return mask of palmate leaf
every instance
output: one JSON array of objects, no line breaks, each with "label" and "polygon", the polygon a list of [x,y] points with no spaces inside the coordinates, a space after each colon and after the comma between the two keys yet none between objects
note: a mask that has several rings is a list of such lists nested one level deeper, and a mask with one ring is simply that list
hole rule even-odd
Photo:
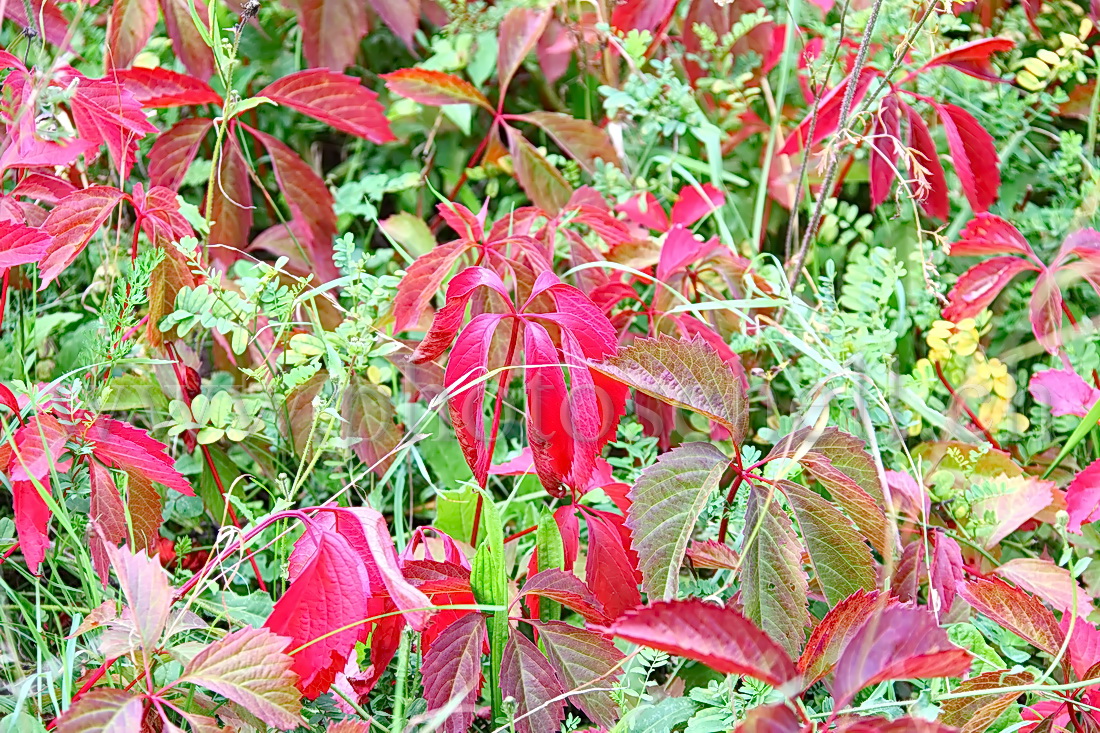
[{"label": "palmate leaf", "polygon": [[701,662],[721,673],[745,675],[780,688],[800,677],[790,657],[779,643],[735,609],[708,604],[698,599],[676,601],[663,601],[628,612],[608,628],[610,634],[628,641]]},{"label": "palmate leaf", "polygon": [[721,424],[730,431],[736,444],[743,442],[747,429],[748,411],[744,384],[731,367],[701,338],[683,341],[662,334],[656,339],[638,339],[631,345],[605,361],[592,364],[593,368],[635,389],[664,402],[696,412]]},{"label": "palmate leaf", "polygon": [[532,623],[550,662],[569,692],[580,690],[570,695],[569,700],[583,711],[595,722],[609,729],[613,728],[620,716],[619,707],[605,689],[583,689],[588,688],[606,688],[614,685],[621,673],[617,668],[625,655],[605,636],[558,621]]},{"label": "palmate leaf", "polygon": [[805,629],[809,622],[808,603],[809,586],[802,565],[800,544],[787,514],[779,505],[778,496],[754,488],[750,493],[745,521],[747,542],[752,538],[751,544],[742,549],[741,591],[746,615],[779,642],[789,656],[797,656],[805,637]]},{"label": "palmate leaf", "polygon": [[720,450],[708,443],[687,443],[661,455],[655,463],[644,469],[628,495],[632,502],[625,521],[632,534],[632,545],[639,557],[639,569],[642,575],[642,589],[653,599],[671,600],[677,596],[679,570],[697,519],[720,480],[729,460]]},{"label": "palmate leaf", "polygon": [[290,669],[295,660],[284,651],[289,640],[264,629],[247,626],[207,646],[195,656],[185,668],[179,681],[195,684],[217,693],[236,703],[265,723],[280,730],[288,730],[305,723],[300,714],[301,707],[299,693],[295,686],[297,675]]}]

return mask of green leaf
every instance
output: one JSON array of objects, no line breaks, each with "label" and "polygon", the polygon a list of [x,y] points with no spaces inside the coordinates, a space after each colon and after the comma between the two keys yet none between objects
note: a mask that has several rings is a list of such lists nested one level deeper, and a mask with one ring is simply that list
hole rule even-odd
[{"label": "green leaf", "polygon": [[784,481],[779,484],[789,502],[809,554],[810,560],[829,605],[833,606],[860,590],[870,591],[874,589],[876,577],[873,557],[869,548],[851,521],[828,501],[811,490],[792,482]]},{"label": "green leaf", "polygon": [[592,364],[594,369],[637,390],[669,404],[693,411],[721,424],[730,431],[735,445],[743,442],[748,426],[748,410],[744,384],[732,366],[723,360],[713,348],[702,339],[678,340],[663,334],[656,339],[638,339],[615,356],[602,363]]},{"label": "green leaf", "polygon": [[221,695],[238,704],[265,723],[281,730],[289,730],[305,723],[300,714],[300,694],[295,685],[299,678],[291,669],[293,658],[284,651],[290,640],[275,634],[265,628],[246,627],[209,645],[197,654],[186,667],[179,681],[198,685]]},{"label": "green leaf", "polygon": [[[544,508],[541,513],[536,532],[536,543],[538,567],[539,572],[551,569],[565,569],[565,558],[564,545],[560,530],[554,518],[553,512],[548,508]],[[539,606],[540,617],[543,621],[558,620],[560,607],[556,600],[542,599]]]},{"label": "green leaf", "polygon": [[792,658],[796,658],[805,639],[805,629],[809,621],[808,606],[809,586],[802,567],[800,546],[789,517],[779,505],[778,496],[754,487],[749,496],[746,515],[746,547],[742,548],[741,592],[746,616],[782,646]]},{"label": "green leaf", "polygon": [[499,608],[490,612],[489,629],[491,675],[489,680],[495,720],[500,713],[503,701],[499,683],[502,660],[509,633],[507,576],[504,555],[503,528],[499,510],[486,492],[483,496],[481,521],[483,529],[483,537],[474,558],[471,575],[471,586],[476,600],[479,604],[495,606]]},{"label": "green leaf", "polygon": [[631,530],[633,547],[638,554],[643,588],[651,600],[669,600],[677,597],[680,567],[697,520],[712,493],[716,488],[730,460],[712,444],[697,442],[682,445],[660,456],[656,463],[644,469],[629,493],[631,506],[627,514],[626,525]]}]

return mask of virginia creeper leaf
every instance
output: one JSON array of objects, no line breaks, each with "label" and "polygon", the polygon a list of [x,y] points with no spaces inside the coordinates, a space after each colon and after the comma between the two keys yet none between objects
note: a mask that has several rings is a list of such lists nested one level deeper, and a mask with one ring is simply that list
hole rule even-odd
[{"label": "virginia creeper leaf", "polygon": [[1083,525],[1100,520],[1100,460],[1093,462],[1075,476],[1067,488],[1066,493],[1067,510],[1069,515],[1068,531],[1081,535]]},{"label": "virginia creeper leaf", "polygon": [[884,602],[878,591],[867,592],[859,591],[834,606],[814,628],[798,661],[797,665],[807,687],[823,678],[834,668],[849,640],[859,629],[876,608]]},{"label": "virginia creeper leaf", "polygon": [[1064,634],[1054,616],[1037,598],[998,579],[975,578],[960,586],[959,593],[973,608],[1040,649],[1052,655],[1056,655],[1064,639]]},{"label": "virginia creeper leaf", "polygon": [[988,259],[972,267],[959,277],[955,285],[948,295],[949,304],[943,309],[943,318],[954,322],[973,317],[988,307],[1015,276],[1023,272],[1039,270],[1036,266],[1026,260],[1012,256],[1000,256]]},{"label": "virginia creeper leaf", "polygon": [[[309,69],[282,77],[261,90],[257,95],[316,119],[337,129],[378,144],[394,140],[384,109],[377,99],[377,94],[360,83],[356,78],[324,69]],[[310,2],[331,4],[334,0],[304,0]]]},{"label": "virginia creeper leaf", "polygon": [[132,733],[141,729],[144,711],[142,698],[122,690],[102,687],[87,691],[58,721],[57,728],[58,733]]},{"label": "virginia creeper leaf", "polygon": [[0,269],[5,269],[21,265],[40,261],[52,245],[51,236],[45,230],[28,226],[10,220],[0,222]]},{"label": "virginia creeper leaf", "polygon": [[[986,694],[959,698],[944,701],[941,719],[944,724],[958,727],[961,733],[984,733],[1019,696],[1019,692],[1010,692],[997,695]],[[1031,684],[1034,680],[1033,675],[1027,671],[1014,673],[1004,670],[987,672],[964,681],[953,691],[957,693],[985,691]]]},{"label": "virginia creeper leaf", "polygon": [[520,733],[540,733],[557,729],[564,716],[565,701],[558,699],[565,691],[562,681],[553,667],[538,648],[518,631],[513,630],[504,649],[501,671],[500,684],[502,694],[515,700],[517,704],[516,730]]},{"label": "virginia creeper leaf", "polygon": [[586,512],[585,516],[589,534],[589,543],[585,576],[588,584],[607,616],[613,619],[641,603],[636,569],[625,539],[605,513]]},{"label": "virginia creeper leaf", "polygon": [[107,65],[113,68],[125,68],[130,66],[134,59],[147,43],[156,25],[158,8],[156,0],[115,0],[109,18],[107,36]]},{"label": "virginia creeper leaf", "polygon": [[999,161],[993,138],[968,111],[951,104],[936,104],[936,108],[944,128],[955,169],[967,199],[975,212],[986,212],[997,197],[1000,181]]},{"label": "virginia creeper leaf", "polygon": [[618,156],[606,131],[598,127],[588,120],[575,118],[566,114],[543,111],[536,111],[516,116],[517,119],[532,123],[545,131],[563,151],[579,163],[584,170],[593,173],[597,159],[614,164],[618,164]]},{"label": "virginia creeper leaf", "polygon": [[909,134],[909,146],[917,153],[910,159],[910,177],[924,186],[916,186],[914,192],[926,214],[944,222],[950,213],[946,175],[939,157],[937,149],[927,125],[921,116],[913,109],[903,103],[902,106],[907,117]]},{"label": "virginia creeper leaf", "polygon": [[438,71],[414,67],[399,70],[382,75],[388,89],[399,95],[428,106],[441,106],[453,104],[475,104],[491,112],[494,111],[488,99],[475,87],[469,82],[456,76]]},{"label": "virginia creeper leaf", "polygon": [[555,601],[579,613],[589,622],[599,624],[608,621],[599,602],[585,584],[574,575],[556,568],[550,568],[531,575],[523,585],[519,592],[519,596],[532,595]]},{"label": "virginia creeper leaf", "polygon": [[477,613],[471,613],[463,616],[443,630],[423,656],[421,672],[429,714],[445,707],[456,697],[461,697],[463,701],[438,729],[446,733],[466,733],[475,717],[481,674],[481,657],[486,635],[484,615]]},{"label": "virginia creeper leaf", "polygon": [[514,75],[528,54],[532,52],[546,28],[552,13],[548,10],[530,8],[521,6],[510,9],[501,22],[498,33],[498,48],[497,61],[500,96],[504,95]]},{"label": "virginia creeper leaf", "polygon": [[326,67],[336,72],[342,71],[353,63],[357,54],[360,42],[368,31],[367,3],[348,0],[295,0],[287,5],[297,14],[301,31],[303,53],[311,66]]},{"label": "virginia creeper leaf", "polygon": [[1074,580],[1068,569],[1056,565],[1048,558],[1013,558],[993,570],[996,575],[1037,596],[1062,613],[1069,613],[1073,608],[1078,617],[1086,618],[1092,610],[1093,604],[1091,594]]},{"label": "virginia creeper leaf", "polygon": [[126,195],[118,189],[108,186],[93,186],[76,192],[62,200],[50,213],[42,227],[53,239],[40,263],[41,281],[40,290],[44,288],[72,263],[107,219],[116,206]]},{"label": "virginia creeper leaf", "polygon": [[136,68],[115,71],[115,76],[142,106],[148,108],[166,108],[197,105],[222,105],[223,100],[209,85],[200,79],[163,68]]},{"label": "virginia creeper leaf", "polygon": [[584,689],[589,688],[604,688],[614,685],[622,673],[617,669],[624,656],[610,639],[599,634],[560,622],[552,621],[533,624],[550,663],[557,673],[567,691],[581,690],[570,695],[569,700],[595,722],[610,729],[616,724],[620,716],[619,709],[609,693],[602,689]]},{"label": "virginia creeper leaf", "polygon": [[149,179],[152,184],[164,186],[172,190],[177,190],[181,184],[199,149],[204,138],[211,128],[212,121],[205,118],[189,118],[180,121],[167,131],[159,135],[154,143],[149,156]]},{"label": "virginia creeper leaf", "polygon": [[507,133],[514,171],[517,179],[533,203],[548,214],[555,215],[565,206],[573,194],[573,190],[560,171],[551,164],[542,153],[538,150],[519,132],[509,126]]}]

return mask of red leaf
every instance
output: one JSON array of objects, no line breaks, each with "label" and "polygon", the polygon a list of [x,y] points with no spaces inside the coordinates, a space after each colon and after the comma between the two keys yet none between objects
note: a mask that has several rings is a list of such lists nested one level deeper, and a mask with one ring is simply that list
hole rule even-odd
[{"label": "red leaf", "polygon": [[674,225],[690,226],[703,217],[720,209],[725,204],[725,194],[710,183],[704,183],[698,188],[691,185],[683,187],[679,192],[678,197],[670,213],[670,221]]},{"label": "red leaf", "polygon": [[[352,0],[295,0],[286,4],[297,14],[301,31],[303,52],[311,67],[327,67],[334,71],[342,71],[353,63],[358,52],[360,43],[369,28],[366,3]],[[270,96],[261,91],[260,96]]]},{"label": "red leaf", "polygon": [[118,203],[127,196],[121,190],[108,186],[96,186],[78,191],[64,199],[52,210],[42,226],[53,239],[39,265],[42,280],[40,290],[44,288],[72,263],[107,219]]},{"label": "red leaf", "polygon": [[201,0],[160,0],[166,30],[172,42],[172,48],[189,73],[201,80],[209,80],[214,73],[214,61],[212,51],[203,39],[195,25],[191,15],[192,7],[205,28],[209,28],[207,4]]},{"label": "red leaf", "polygon": [[[907,105],[901,104],[907,116],[909,131],[909,145],[918,155],[921,160],[913,159],[910,164],[910,177],[918,181],[924,181],[926,186],[922,193],[918,187],[922,207],[929,216],[944,221],[948,218],[950,211],[946,176],[935,145],[927,125],[917,112]],[[923,169],[923,173],[918,170],[918,165]]]},{"label": "red leaf", "polygon": [[973,608],[1040,649],[1052,655],[1056,655],[1064,640],[1064,634],[1052,613],[1035,597],[1021,590],[1012,587],[997,579],[976,578],[959,587],[960,594]]},{"label": "red leaf", "polygon": [[970,220],[962,231],[959,240],[950,244],[948,253],[952,256],[976,256],[1018,254],[1036,260],[1036,255],[1023,235],[1010,223],[1001,217],[987,213],[981,213]]},{"label": "red leaf", "polygon": [[487,98],[470,83],[456,76],[442,72],[417,67],[402,69],[382,75],[388,89],[399,95],[428,106],[441,106],[453,104],[476,104],[489,111],[494,111]]},{"label": "red leaf", "polygon": [[552,493],[558,493],[561,485],[571,473],[575,453],[569,397],[556,347],[546,329],[538,323],[527,323],[524,332],[524,356],[530,367],[524,371],[525,392],[528,409],[527,419],[528,437],[536,471],[544,487]]},{"label": "red leaf", "polygon": [[107,147],[114,167],[125,180],[128,176],[137,151],[138,140],[148,133],[157,133],[158,129],[148,121],[140,104],[122,84],[110,78],[92,79],[78,76],[76,90],[70,99],[70,106],[77,129],[83,140]]},{"label": "red leaf", "polygon": [[1041,272],[1034,285],[1029,304],[1029,319],[1036,338],[1049,354],[1055,354],[1059,351],[1062,342],[1060,333],[1063,316],[1063,296],[1057,280],[1058,270],[1045,269]]},{"label": "red leaf", "polygon": [[[37,575],[49,544],[48,526],[52,513],[33,482],[13,480],[12,484],[14,521],[20,548],[31,573]],[[44,477],[38,481],[47,493],[51,492],[48,478]]]},{"label": "red leaf", "polygon": [[728,569],[733,570],[741,568],[739,557],[735,551],[727,545],[713,540],[702,541],[695,541],[687,548],[686,555],[695,568],[716,569]]},{"label": "red leaf", "polygon": [[602,606],[605,614],[612,619],[618,618],[625,612],[641,604],[636,563],[627,551],[628,541],[604,515],[586,512],[586,519],[589,535],[589,543],[585,574],[587,582],[593,594]]},{"label": "red leaf", "polygon": [[144,48],[152,33],[157,21],[157,0],[115,0],[110,15],[107,34],[107,50],[106,61],[109,68],[128,68],[140,51]]},{"label": "red leaf", "polygon": [[107,551],[108,546],[113,549],[127,539],[128,534],[125,509],[121,497],[109,470],[93,459],[89,464],[90,472],[89,546],[94,567],[105,587],[109,579],[110,561]]},{"label": "red leaf", "polygon": [[[445,381],[448,386],[468,382],[473,379],[480,380],[475,384],[467,386],[449,399],[449,411],[452,423],[467,462],[479,483],[485,483],[491,458],[488,454],[484,429],[483,405],[486,389],[484,374],[489,357],[492,338],[503,316],[491,314],[483,314],[474,318],[463,330],[449,356],[445,373]],[[440,320],[438,315],[433,330]]]},{"label": "red leaf", "polygon": [[1039,270],[1036,266],[1026,260],[1012,256],[1001,256],[989,259],[974,266],[961,275],[948,296],[949,304],[943,309],[943,317],[947,320],[954,322],[973,317],[989,306],[1014,277],[1023,272]]},{"label": "red leaf", "polygon": [[646,30],[653,31],[673,11],[676,4],[675,0],[627,0],[616,5],[612,13],[611,20],[612,26],[623,31],[638,30]]},{"label": "red leaf", "polygon": [[[1081,619],[1073,620],[1070,615],[1066,613],[1061,620],[1060,627],[1069,638],[1067,649],[1067,656],[1079,680],[1089,679],[1088,672],[1092,667],[1100,662],[1100,630],[1096,626]],[[1070,634],[1070,622],[1074,624]]]},{"label": "red leaf", "polygon": [[292,150],[278,139],[250,127],[246,127],[267,149],[277,181],[295,219],[303,220],[308,224],[311,236],[309,242],[305,243],[310,254],[310,266],[323,283],[340,277],[340,273],[333,261],[332,243],[336,233],[336,215],[333,209],[333,197],[321,177]]},{"label": "red leaf", "polygon": [[882,598],[878,591],[869,592],[859,591],[840,602],[832,609],[826,615],[814,629],[797,663],[798,670],[802,673],[805,686],[808,687],[826,676],[835,666],[849,640],[862,626],[876,608],[891,601]]},{"label": "red leaf", "polygon": [[513,630],[504,649],[500,677],[501,694],[516,700],[518,714],[515,721],[515,729],[520,733],[541,733],[557,730],[564,715],[565,702],[560,698],[565,691],[562,681],[547,659],[531,641],[517,631]]},{"label": "red leaf", "polygon": [[936,109],[942,121],[955,169],[967,199],[975,212],[985,212],[996,199],[1000,185],[999,163],[996,148],[992,137],[968,111],[951,104],[935,104]]},{"label": "red leaf", "polygon": [[626,215],[628,220],[646,228],[661,232],[669,231],[670,225],[669,217],[661,207],[653,193],[646,192],[635,196],[629,199],[624,203],[617,206],[616,210]]},{"label": "red leaf", "polygon": [[1034,399],[1039,403],[1050,406],[1053,416],[1073,415],[1079,417],[1085,417],[1094,404],[1100,399],[1100,391],[1088,383],[1072,370],[1047,369],[1033,375],[1029,384],[1029,391]]},{"label": "red leaf", "polygon": [[12,391],[5,385],[0,382],[0,404],[8,409],[14,417],[18,418],[22,425],[22,421],[21,412],[18,400]]},{"label": "red leaf", "polygon": [[51,236],[44,230],[27,226],[13,221],[0,221],[0,269],[4,270],[15,266],[41,261],[52,243]]},{"label": "red leaf", "polygon": [[280,78],[260,91],[256,96],[264,96],[281,105],[288,107],[340,130],[378,144],[394,140],[384,109],[377,99],[377,94],[363,86],[353,77],[323,69],[309,69]]},{"label": "red leaf", "polygon": [[938,66],[948,65],[973,77],[989,81],[1003,81],[993,68],[991,58],[994,53],[1003,52],[1015,48],[1015,42],[1009,38],[995,37],[968,42],[937,55],[924,65],[918,72]]},{"label": "red leaf", "polygon": [[174,467],[174,460],[165,452],[166,445],[152,438],[145,432],[125,422],[101,416],[86,431],[83,437],[92,444],[94,456],[109,466],[129,472],[139,472],[145,477],[188,496],[195,495],[189,483]]},{"label": "red leaf", "polygon": [[1100,520],[1100,461],[1095,461],[1077,474],[1066,489],[1066,501],[1069,520],[1067,529],[1076,534],[1082,534],[1082,525]]},{"label": "red leaf", "polygon": [[20,197],[55,204],[77,190],[70,182],[49,174],[39,173],[29,173],[24,176],[10,193],[11,197]]},{"label": "red leaf", "polygon": [[926,610],[895,605],[878,609],[849,640],[836,666],[835,679],[832,690],[837,708],[846,706],[863,688],[889,680],[935,677],[959,677],[969,669],[971,661],[970,653],[951,645],[945,631],[938,626],[933,615]]},{"label": "red leaf", "polygon": [[1083,619],[1092,611],[1092,596],[1073,579],[1068,569],[1055,565],[1051,560],[1043,558],[1015,558],[994,569],[995,574],[1010,581],[1018,587],[1034,594],[1062,613],[1069,613],[1072,609],[1076,609],[1076,615]]},{"label": "red leaf", "polygon": [[7,469],[12,481],[19,482],[45,479],[49,475],[52,467],[57,467],[70,435],[69,429],[52,416],[47,414],[38,414],[30,418],[24,425],[17,429],[14,435],[15,450],[10,459],[10,463]]},{"label": "red leaf", "polygon": [[356,642],[365,631],[365,626],[353,624],[366,618],[369,580],[361,559],[342,534],[311,524],[299,542],[290,558],[290,585],[275,605],[264,625],[276,633],[291,639],[285,650],[293,653],[294,663],[292,668],[300,677],[299,688],[308,699],[314,699],[329,689],[337,674],[343,671]]},{"label": "red leaf", "polygon": [[418,27],[421,14],[421,0],[371,0],[371,6],[383,21],[404,44],[411,50],[413,49],[413,38]]},{"label": "red leaf", "polygon": [[163,186],[177,191],[192,163],[202,142],[212,125],[212,120],[200,117],[184,119],[159,136],[151,148],[149,156],[149,178],[151,184]]},{"label": "red leaf", "polygon": [[[814,109],[810,109],[802,121],[791,133],[777,155],[793,155],[806,148],[814,146],[837,131],[840,123],[840,116],[846,91],[851,79],[850,74],[821,97],[816,109],[816,124]],[[855,91],[849,112],[858,106],[873,80],[881,73],[870,67],[864,67],[855,83]],[[813,137],[809,138],[811,125],[813,128]]]},{"label": "red leaf", "polygon": [[735,729],[735,733],[803,733],[804,729],[800,719],[789,706],[782,703],[767,705],[760,705],[747,711],[744,718]]},{"label": "red leaf", "polygon": [[3,3],[3,11],[5,16],[13,20],[24,28],[33,28],[51,44],[62,47],[67,47],[68,43],[71,23],[65,16],[61,10],[58,3],[47,0],[35,0],[30,4],[33,12],[33,18],[29,20],[26,13],[26,6],[21,2],[16,3],[10,2]]},{"label": "red leaf", "polygon": [[[208,238],[208,243],[242,251],[247,248],[253,220],[251,183],[246,162],[234,132],[230,128],[224,139],[217,173],[212,190],[207,190],[207,196],[211,198],[210,212],[212,221]],[[215,251],[215,257],[225,260],[234,258],[221,248]]]},{"label": "red leaf", "polygon": [[533,622],[538,638],[551,664],[570,693],[569,700],[595,722],[609,729],[613,728],[620,717],[619,708],[605,688],[614,684],[622,674],[618,669],[624,657],[609,638],[562,622],[553,621],[549,622]]},{"label": "red leaf", "polygon": [[552,14],[549,10],[537,10],[533,8],[515,7],[506,14],[499,27],[498,34],[498,49],[497,60],[499,93],[503,97],[514,75],[524,60],[534,49],[547,26]]},{"label": "red leaf", "polygon": [[463,702],[448,716],[439,729],[445,733],[466,733],[475,718],[478,694],[481,686],[481,657],[486,634],[484,616],[479,613],[469,613],[447,626],[423,655],[421,672],[429,716],[449,705],[456,698],[462,698]]},{"label": "red leaf", "polygon": [[870,142],[869,161],[871,200],[874,207],[880,206],[887,198],[897,173],[898,155],[898,145],[901,141],[899,108],[896,96],[890,95],[884,99],[878,113],[875,117]]},{"label": "red leaf", "polygon": [[734,608],[711,605],[696,599],[655,603],[629,612],[616,620],[609,628],[610,634],[628,641],[701,662],[721,673],[745,675],[781,688],[799,677],[799,672],[785,652],[777,643]]},{"label": "red leaf", "polygon": [[134,68],[116,71],[114,75],[144,108],[165,108],[198,105],[221,105],[224,101],[208,84],[197,78],[158,67],[153,69],[145,68]]},{"label": "red leaf", "polygon": [[528,578],[519,592],[519,596],[532,595],[553,600],[579,613],[590,623],[601,624],[609,621],[600,606],[599,602],[585,584],[574,575],[558,569],[551,568],[537,573]]},{"label": "red leaf", "polygon": [[394,326],[393,330],[395,334],[415,327],[457,261],[471,247],[468,240],[460,239],[436,247],[418,258],[407,269],[406,274],[398,285],[398,289],[393,306]]}]

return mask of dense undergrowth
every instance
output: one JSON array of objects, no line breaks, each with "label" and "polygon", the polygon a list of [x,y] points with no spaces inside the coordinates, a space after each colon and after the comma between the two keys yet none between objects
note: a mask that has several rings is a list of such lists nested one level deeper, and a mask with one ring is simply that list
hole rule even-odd
[{"label": "dense undergrowth", "polygon": [[433,731],[777,732],[1100,731],[1100,532],[1100,305],[1099,6],[1079,0],[724,0],[589,2],[413,0],[209,0],[0,0],[0,422],[0,731]]}]

